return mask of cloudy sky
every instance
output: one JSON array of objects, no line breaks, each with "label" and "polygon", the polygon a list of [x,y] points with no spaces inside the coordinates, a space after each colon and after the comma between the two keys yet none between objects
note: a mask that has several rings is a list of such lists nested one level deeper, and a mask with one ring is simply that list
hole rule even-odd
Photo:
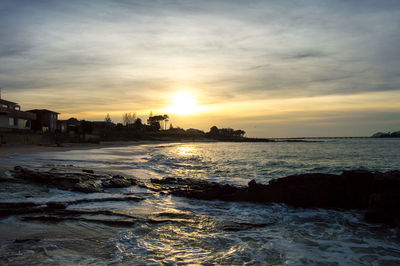
[{"label": "cloudy sky", "polygon": [[144,119],[151,110],[154,114],[170,112],[176,95],[183,92],[190,94],[197,107],[197,112],[185,115],[170,113],[172,123],[176,126],[208,130],[210,126],[242,128],[251,136],[269,137],[324,136],[365,136],[375,132],[400,130],[400,1],[341,0],[333,1],[234,1],[149,0],[79,1],[1,0],[0,6],[0,83],[2,98],[20,103],[23,109],[46,108],[62,113],[61,118],[75,117],[90,120],[103,120],[107,112],[115,122],[120,122],[123,112],[135,112]]}]

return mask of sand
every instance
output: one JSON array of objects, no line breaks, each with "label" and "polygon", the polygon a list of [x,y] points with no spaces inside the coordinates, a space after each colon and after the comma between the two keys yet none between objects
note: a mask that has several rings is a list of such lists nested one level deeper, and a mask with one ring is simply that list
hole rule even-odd
[{"label": "sand", "polygon": [[65,143],[62,147],[41,145],[13,144],[6,144],[0,145],[0,177],[4,175],[4,172],[15,166],[13,165],[5,164],[5,162],[1,159],[13,154],[27,153],[50,152],[62,152],[74,150],[84,150],[105,148],[118,147],[129,146],[134,145],[147,144],[160,143],[153,141],[129,141],[127,142],[103,142],[99,144],[85,143]]}]

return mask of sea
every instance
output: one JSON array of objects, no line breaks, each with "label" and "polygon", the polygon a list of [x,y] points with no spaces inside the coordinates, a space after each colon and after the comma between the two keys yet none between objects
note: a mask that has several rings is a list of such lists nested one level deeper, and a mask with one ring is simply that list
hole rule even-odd
[{"label": "sea", "polygon": [[[45,202],[76,199],[108,197],[112,195],[137,195],[146,199],[139,202],[108,202],[84,203],[67,207],[73,209],[98,210],[126,214],[141,218],[138,222],[131,226],[120,227],[82,221],[68,221],[56,223],[32,222],[23,221],[17,216],[2,218],[0,225],[1,230],[30,233],[31,240],[15,242],[9,237],[0,240],[0,264],[7,265],[173,265],[393,265],[400,265],[400,237],[398,229],[376,224],[369,224],[363,220],[364,210],[335,210],[295,208],[282,204],[268,204],[197,200],[157,193],[133,186],[120,189],[109,189],[102,193],[86,194],[55,189],[27,198],[17,195],[10,195],[10,200]],[[226,184],[247,185],[253,178],[258,183],[267,183],[271,180],[295,174],[312,173],[326,173],[339,174],[346,170],[358,170],[381,171],[400,170],[400,139],[344,138],[340,139],[311,139],[305,142],[275,142],[255,143],[199,142],[134,143],[125,146],[61,152],[15,154],[1,160],[3,164],[50,168],[91,169],[98,173],[116,173],[148,181],[152,178],[176,177],[201,179]]]}]

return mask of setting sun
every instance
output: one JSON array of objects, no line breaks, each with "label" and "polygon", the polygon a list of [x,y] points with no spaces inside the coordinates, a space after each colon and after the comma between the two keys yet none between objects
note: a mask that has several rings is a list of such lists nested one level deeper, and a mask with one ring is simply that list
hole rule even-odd
[{"label": "setting sun", "polygon": [[171,105],[167,110],[167,112],[175,114],[186,115],[197,113],[203,110],[204,108],[198,105],[196,100],[194,96],[191,93],[187,92],[179,92],[173,96],[171,101]]}]

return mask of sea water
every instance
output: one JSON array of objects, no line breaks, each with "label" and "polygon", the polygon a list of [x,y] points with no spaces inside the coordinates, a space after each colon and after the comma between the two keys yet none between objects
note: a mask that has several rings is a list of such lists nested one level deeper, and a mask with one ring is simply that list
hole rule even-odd
[{"label": "sea water", "polygon": [[[8,241],[1,241],[0,258],[3,263],[33,263],[37,261],[62,264],[187,264],[258,265],[376,264],[387,265],[400,263],[400,240],[396,229],[363,222],[363,210],[333,210],[293,208],[282,204],[262,204],[238,202],[203,201],[153,193],[136,187],[113,189],[90,195],[53,189],[47,195],[34,198],[29,201],[42,201],[63,200],[126,194],[136,194],[146,199],[140,202],[104,202],[80,204],[69,208],[96,210],[109,210],[142,218],[144,222],[138,222],[132,227],[117,228],[83,222],[67,222],[56,225],[21,222],[17,217],[10,217],[1,221],[1,225],[33,228],[39,232],[41,241],[21,244]],[[317,172],[339,174],[344,170],[360,169],[374,171],[400,170],[400,139],[326,139],[312,142],[240,143],[216,142],[200,142],[137,144],[119,147],[72,151],[15,155],[1,160],[11,164],[28,166],[82,169],[92,169],[96,172],[109,172],[133,176],[148,182],[150,178],[174,177],[194,178],[223,183],[245,185],[254,178],[258,183],[267,183],[272,179],[294,174]],[[45,255],[37,251],[41,245],[48,245]],[[149,223],[148,219],[161,221]]]}]

